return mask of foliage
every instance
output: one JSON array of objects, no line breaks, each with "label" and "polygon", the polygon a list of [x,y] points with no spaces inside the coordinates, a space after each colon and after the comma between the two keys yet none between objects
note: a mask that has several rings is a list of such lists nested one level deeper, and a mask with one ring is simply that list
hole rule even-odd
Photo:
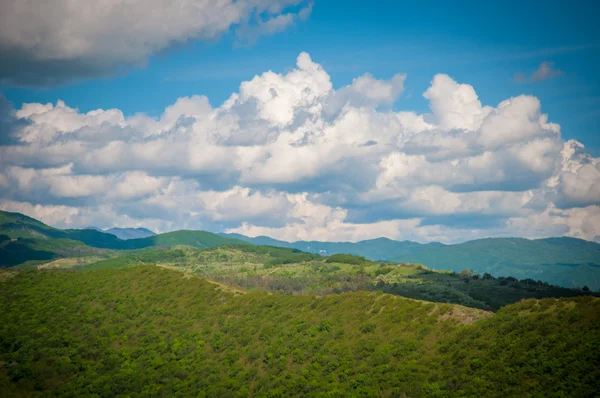
[{"label": "foliage", "polygon": [[494,238],[482,239],[451,245],[436,243],[421,244],[408,241],[399,242],[385,238],[374,239],[357,242],[286,242],[264,237],[251,238],[236,234],[221,234],[253,243],[293,248],[308,252],[333,254],[344,253],[361,256],[374,261],[398,261],[424,264],[431,268],[449,270],[458,272],[465,269],[471,269],[476,273],[489,273],[495,276],[512,276],[522,279],[534,279],[565,287],[578,288],[584,285],[595,291],[600,291],[600,244],[579,239],[564,237],[533,240],[517,238]]},{"label": "foliage", "polygon": [[[585,285],[591,290],[600,291],[600,244],[572,238],[552,238],[533,240],[514,238],[493,238],[477,240],[454,245],[444,245],[440,243],[421,244],[407,241],[401,242],[380,238],[353,243],[349,242],[285,242],[265,237],[250,238],[237,234],[214,234],[204,231],[176,231],[138,239],[122,240],[111,234],[91,229],[83,230],[62,230],[50,227],[34,219],[21,214],[0,211],[0,233],[13,239],[20,238],[55,241],[67,239],[81,242],[89,247],[112,250],[136,250],[144,248],[183,245],[202,248],[253,243],[297,250],[307,253],[316,253],[353,255],[374,261],[388,261],[426,264],[429,268],[456,271],[471,269],[477,274],[487,273],[496,277],[515,277],[521,279],[541,280],[552,284],[579,289]],[[69,257],[49,248],[54,255],[33,252],[39,250],[27,243],[28,249],[20,246],[16,248],[20,255],[14,255],[15,260],[5,261],[0,266],[13,266],[23,259],[41,261],[46,261],[60,257]],[[292,262],[291,258],[281,258],[271,254],[270,265],[274,267]],[[331,262],[356,264],[360,261],[346,256],[346,260],[333,260]],[[12,255],[4,250],[0,241],[0,258]],[[30,258],[22,253],[32,253]],[[306,254],[305,261],[311,260]]]},{"label": "foliage", "polygon": [[452,305],[421,302],[390,295],[360,292],[318,297],[236,292],[198,278],[183,278],[181,273],[154,267],[142,266],[123,269],[108,269],[84,273],[60,270],[48,271],[22,271],[0,283],[0,359],[0,387],[8,396],[41,395],[80,396],[374,396],[593,396],[600,387],[598,361],[600,300],[593,298],[530,300],[504,308],[496,314]]},{"label": "foliage", "polygon": [[368,262],[364,257],[347,254],[335,254],[328,257],[326,261],[328,263],[342,263],[347,264],[360,265]]},{"label": "foliage", "polygon": [[289,249],[246,245],[226,245],[202,250],[184,246],[177,246],[169,250],[150,248],[134,251],[127,255],[90,264],[76,269],[88,270],[129,267],[144,264],[161,265],[202,276],[228,285],[247,290],[260,290],[286,294],[315,294],[322,295],[364,290],[379,291],[427,301],[458,304],[488,310],[496,310],[505,305],[517,302],[525,298],[571,297],[590,293],[580,290],[562,288],[539,281],[521,280],[514,278],[495,278],[490,275],[483,277],[470,273],[459,274],[431,271],[419,265],[409,264],[394,265],[367,261],[358,265],[339,262],[330,262],[333,257],[344,261],[346,256],[331,256],[326,258]]}]

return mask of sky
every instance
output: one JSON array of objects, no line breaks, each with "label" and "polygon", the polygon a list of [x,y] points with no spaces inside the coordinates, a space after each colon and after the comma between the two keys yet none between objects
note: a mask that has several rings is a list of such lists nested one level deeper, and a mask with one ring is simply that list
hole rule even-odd
[{"label": "sky", "polygon": [[400,240],[456,242],[492,236],[548,237],[566,235],[600,242],[600,60],[600,30],[595,22],[600,6],[591,1],[506,1],[499,5],[473,1],[445,2],[262,0],[215,1],[109,0],[85,7],[66,0],[31,1],[7,0],[0,3],[0,209],[24,213],[61,228],[101,227],[144,227],[160,232],[186,228],[269,236],[286,240],[354,241],[382,236]]}]

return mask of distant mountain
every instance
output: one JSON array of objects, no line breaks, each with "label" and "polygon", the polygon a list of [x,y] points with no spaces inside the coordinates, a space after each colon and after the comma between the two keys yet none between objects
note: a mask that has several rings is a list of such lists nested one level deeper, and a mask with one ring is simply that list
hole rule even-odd
[{"label": "distant mountain", "polygon": [[93,252],[92,248],[119,250],[132,250],[155,246],[187,245],[199,248],[204,248],[227,244],[235,244],[246,243],[241,240],[224,237],[205,231],[176,231],[157,235],[146,229],[151,235],[147,237],[123,240],[113,234],[93,229],[71,229],[63,230],[51,227],[37,220],[19,213],[0,211],[0,235],[4,236],[0,241],[0,266],[13,266],[29,260],[46,260],[64,256],[70,254],[75,255],[85,248],[87,252]]},{"label": "distant mountain", "polygon": [[116,228],[114,227],[109,229],[104,230],[103,232],[111,234],[116,236],[120,239],[125,240],[133,239],[150,237],[155,235],[154,231],[144,228]]},{"label": "distant mountain", "polygon": [[237,234],[220,234],[224,236],[244,240],[250,243],[271,245],[298,249],[303,251],[326,254],[346,253],[362,256],[371,260],[398,261],[423,264],[434,269],[444,269],[458,272],[467,268],[479,273],[489,273],[495,276],[511,276],[521,279],[529,278],[567,287],[580,287],[586,285],[595,290],[600,290],[600,244],[575,238],[563,237],[532,240],[519,238],[491,238],[475,240],[453,245],[446,245],[439,243],[421,244],[409,241],[396,241],[385,238],[381,238],[356,242],[328,242],[308,241],[286,242],[262,236],[253,238]]}]

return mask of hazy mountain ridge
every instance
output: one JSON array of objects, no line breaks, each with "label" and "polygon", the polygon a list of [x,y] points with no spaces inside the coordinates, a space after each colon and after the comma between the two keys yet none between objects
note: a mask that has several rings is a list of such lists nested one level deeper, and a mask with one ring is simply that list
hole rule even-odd
[{"label": "hazy mountain ridge", "polygon": [[125,240],[141,238],[144,238],[156,235],[157,234],[148,229],[140,227],[136,228],[121,228],[114,227],[102,231],[114,235],[120,239]]},{"label": "hazy mountain ridge", "polygon": [[495,276],[512,276],[520,279],[529,278],[567,287],[580,287],[585,285],[596,290],[600,289],[600,244],[580,239],[568,237],[559,237],[530,240],[522,238],[486,238],[450,245],[435,242],[425,244],[409,241],[398,241],[382,238],[354,242],[328,242],[308,241],[286,242],[262,236],[253,238],[237,234],[220,234],[223,236],[232,237],[256,244],[268,244],[297,249],[308,252],[333,254],[346,253],[362,256],[371,260],[398,261],[423,264],[430,268],[457,271],[471,269],[478,273],[487,272]]}]

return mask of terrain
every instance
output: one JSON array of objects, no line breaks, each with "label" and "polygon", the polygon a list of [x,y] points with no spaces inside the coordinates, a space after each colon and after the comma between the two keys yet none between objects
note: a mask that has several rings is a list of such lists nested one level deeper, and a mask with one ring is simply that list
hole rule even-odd
[{"label": "terrain", "polygon": [[375,291],[434,302],[451,303],[477,308],[495,311],[505,305],[517,302],[525,298],[570,297],[591,294],[586,291],[564,288],[533,280],[520,280],[510,277],[496,278],[488,274],[478,275],[466,270],[460,273],[433,271],[420,264],[396,264],[373,262],[357,256],[340,254],[324,257],[291,249],[266,246],[236,245],[223,245],[202,250],[186,246],[176,246],[166,250],[137,252],[96,262],[75,268],[82,271],[125,268],[143,265],[153,265],[180,271],[188,275],[200,276],[238,289],[250,291],[267,291],[275,293],[299,295],[324,295],[356,291]]},{"label": "terrain", "polygon": [[76,272],[65,270],[3,271],[0,281],[0,387],[6,396],[226,396],[326,396],[330,397],[367,396],[453,397],[460,396],[593,396],[600,388],[599,346],[600,299],[589,296],[576,298],[528,300],[502,308],[497,314],[450,304],[438,304],[379,293],[356,292],[318,297],[245,292],[161,267],[138,266],[129,268]]},{"label": "terrain", "polygon": [[16,266],[28,261],[30,265],[60,258],[92,255],[110,257],[121,254],[116,251],[184,245],[200,248],[208,248],[228,244],[240,244],[247,243],[296,249],[304,252],[329,255],[346,253],[360,256],[373,261],[413,263],[423,264],[433,270],[446,270],[457,272],[470,269],[476,274],[489,274],[495,277],[509,277],[539,281],[570,288],[580,289],[585,286],[594,291],[600,290],[600,244],[567,237],[532,240],[517,238],[493,238],[476,240],[454,245],[444,245],[440,243],[421,244],[414,242],[399,242],[384,238],[357,242],[286,242],[264,237],[251,238],[237,234],[215,234],[204,231],[190,231],[182,230],[139,238],[123,240],[112,234],[92,229],[78,230],[62,230],[50,227],[34,219],[18,213],[0,212],[0,238],[0,267]]},{"label": "terrain", "polygon": [[327,242],[309,241],[287,242],[265,237],[250,238],[239,234],[221,234],[221,236],[237,239],[256,244],[293,248],[308,252],[329,254],[346,253],[362,256],[373,261],[398,261],[424,264],[433,269],[459,272],[465,269],[470,269],[477,273],[488,273],[498,277],[502,276],[539,280],[564,287],[579,288],[586,285],[594,290],[600,290],[600,244],[575,238],[563,237],[532,240],[519,238],[491,238],[475,240],[453,245],[446,245],[439,243],[420,244],[415,242],[405,241],[401,242],[383,238],[355,242]]},{"label": "terrain", "polygon": [[248,243],[243,237],[218,235],[203,231],[179,231],[127,240],[96,230],[58,230],[19,213],[0,213],[0,388],[3,396],[164,396],[273,397],[296,396],[335,397],[360,396],[456,397],[485,396],[593,396],[600,388],[600,298],[586,286],[576,289],[556,286],[540,280],[493,275],[463,268],[460,272],[434,269],[416,262],[374,261],[360,255],[341,253],[325,256],[296,248]]}]

